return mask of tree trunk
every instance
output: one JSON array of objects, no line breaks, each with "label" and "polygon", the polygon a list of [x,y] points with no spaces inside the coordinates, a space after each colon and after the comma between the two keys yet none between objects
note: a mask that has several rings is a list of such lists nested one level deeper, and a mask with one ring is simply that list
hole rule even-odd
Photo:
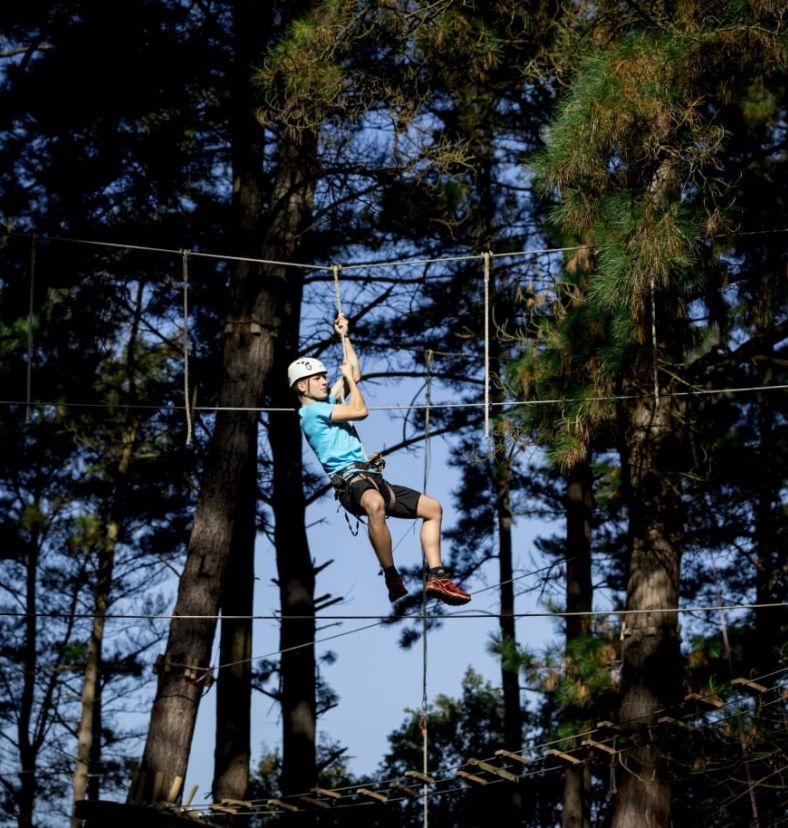
[{"label": "tree trunk", "polygon": [[[85,798],[88,788],[88,775],[91,769],[96,773],[95,761],[100,755],[100,731],[94,729],[94,723],[100,720],[100,688],[103,639],[113,577],[115,554],[119,532],[117,510],[122,494],[122,481],[128,471],[136,435],[136,424],[126,430],[116,473],[116,482],[106,524],[106,536],[100,543],[97,579],[94,591],[94,614],[91,634],[88,644],[83,688],[81,698],[81,719],[78,731],[76,765],[73,781],[73,799],[75,803]],[[79,828],[81,820],[72,815],[71,828]]]},{"label": "tree trunk", "polygon": [[[250,775],[252,680],[252,619],[254,604],[254,564],[256,533],[257,487],[257,429],[255,425],[255,448],[243,461],[241,490],[244,494],[237,502],[237,517],[233,528],[232,553],[226,574],[221,606],[223,616],[247,616],[231,620],[222,618],[220,641],[220,664],[230,664],[217,675],[216,732],[214,758],[213,795],[216,800],[245,798]],[[255,95],[250,83],[250,67],[261,60],[271,26],[271,5],[245,0],[233,6],[233,31],[235,54],[233,83],[231,152],[233,176],[233,209],[235,217],[236,248],[256,257],[260,248],[264,191],[263,166],[264,134],[255,115]],[[231,313],[230,327],[246,323]]]},{"label": "tree trunk", "polygon": [[[280,630],[280,698],[283,726],[281,788],[284,795],[306,791],[317,783],[316,742],[316,685],[317,675],[314,641],[316,629],[314,614],[315,575],[305,525],[306,504],[303,487],[302,438],[298,416],[270,417],[269,434],[273,463],[272,507],[275,520],[275,547],[282,619]],[[298,356],[303,277],[302,272],[292,272],[287,280],[282,303],[284,320],[283,335],[277,342],[276,371],[272,386],[272,400],[275,407],[297,406],[297,399],[286,383],[286,366]],[[294,180],[309,198],[299,221],[303,224],[308,220],[312,186],[301,178],[317,145],[313,135],[307,135],[299,157],[288,154]],[[289,616],[303,616],[301,620],[287,620]]]},{"label": "tree trunk", "polygon": [[[512,532],[514,520],[511,506],[512,463],[509,439],[511,432],[510,423],[498,418],[493,418],[493,449],[491,474],[495,493],[495,509],[498,544],[500,613],[499,632],[502,649],[500,663],[503,704],[503,735],[505,749],[515,752],[522,750],[522,721],[519,668],[513,665],[512,657],[517,648],[515,609],[515,592],[513,580],[513,543]],[[480,244],[487,247],[491,242],[495,217],[491,143],[489,136],[485,136],[484,149],[480,156],[483,160],[477,172],[481,204]],[[500,813],[501,825],[516,826],[522,823],[522,790],[520,784],[507,785],[506,807]],[[495,268],[490,268],[489,294],[496,298],[491,314],[494,325],[497,309],[503,306],[502,317],[506,318],[508,300],[498,297]],[[501,371],[504,356],[499,337],[493,336],[489,344],[489,358],[494,370]],[[507,399],[503,382],[495,381],[491,390],[491,402],[502,403]]]},{"label": "tree trunk", "polygon": [[[282,621],[280,630],[281,678],[280,702],[282,710],[282,769],[280,788],[284,794],[305,792],[316,783],[316,686],[314,597],[315,575],[306,534],[301,451],[302,440],[298,416],[275,414],[269,419],[269,440],[273,461],[272,507],[275,519],[274,535]],[[267,236],[284,247],[269,246],[263,254],[272,259],[298,255],[304,261],[311,257],[302,249],[302,236],[312,220],[313,194],[318,173],[317,164],[318,135],[312,128],[305,127],[281,131],[271,202],[270,227]],[[297,407],[297,400],[286,386],[286,365],[298,355],[303,278],[303,271],[292,269],[283,275],[278,296],[282,315],[282,334],[276,339],[275,374],[269,386],[274,407]],[[299,0],[288,7],[288,14],[302,16],[319,7],[313,0]],[[295,615],[304,617],[298,620],[287,620]]]},{"label": "tree trunk", "polygon": [[[94,618],[86,656],[86,663],[81,701],[81,719],[78,731],[76,765],[73,781],[73,800],[75,804],[89,795],[97,799],[100,779],[98,764],[101,756],[101,681],[103,637],[113,578],[116,546],[120,530],[118,512],[123,500],[126,487],[125,482],[135,445],[138,425],[135,420],[124,430],[120,453],[113,474],[114,483],[107,508],[105,538],[100,545],[97,577],[94,592]],[[126,350],[126,370],[130,394],[133,398],[136,381],[136,346],[142,314],[143,286],[141,281],[138,286],[133,320]],[[79,828],[80,820],[72,815],[71,828]]]},{"label": "tree trunk", "polygon": [[[505,649],[500,662],[502,683],[504,746],[508,751],[520,751],[522,747],[522,719],[520,701],[519,670],[508,662],[506,654],[516,650],[515,606],[513,576],[513,553],[512,532],[513,518],[511,506],[511,459],[508,455],[505,440],[505,430],[498,425],[496,429],[496,445],[502,456],[494,458],[494,478],[496,490],[496,510],[497,514],[500,597],[501,612],[499,626],[501,642]],[[501,825],[517,826],[522,824],[522,791],[520,785],[506,783],[507,793],[506,807],[500,815]]]},{"label": "tree trunk", "polygon": [[24,677],[19,705],[17,732],[18,738],[20,765],[20,781],[18,807],[18,828],[33,828],[33,818],[36,798],[37,776],[36,758],[37,750],[31,733],[38,661],[37,654],[38,638],[37,615],[37,580],[39,553],[38,533],[35,527],[31,531],[32,536],[28,545],[26,567],[26,589],[25,604],[27,615],[25,619]]},{"label": "tree trunk", "polygon": [[[275,517],[275,543],[282,618],[280,636],[281,703],[283,728],[281,789],[284,795],[307,791],[317,783],[316,756],[316,684],[314,596],[315,578],[305,527],[305,503],[302,480],[301,435],[298,420],[294,417],[271,419],[270,432],[274,464],[273,505]],[[300,620],[287,620],[289,616],[302,616]]]},{"label": "tree trunk", "polygon": [[[281,326],[278,298],[289,275],[283,267],[239,261],[234,268],[230,292],[230,317],[225,328],[224,372],[219,404],[226,409],[218,412],[204,471],[186,563],[182,575],[165,658],[160,675],[142,766],[142,798],[149,802],[171,797],[185,774],[199,702],[216,627],[216,615],[222,598],[226,568],[236,534],[236,520],[248,514],[249,503],[239,507],[243,500],[255,497],[246,484],[250,457],[256,457],[258,412],[253,409],[260,405],[264,386],[273,365],[274,343]],[[235,61],[241,82],[236,85],[235,117],[232,124],[233,198],[238,217],[239,251],[273,261],[292,257],[302,230],[303,203],[311,200],[286,164],[277,173],[266,237],[261,252],[258,245],[263,189],[262,130],[256,118],[256,101],[246,72],[260,56],[259,39],[268,31],[270,7],[247,0],[234,6]],[[197,678],[184,675],[184,665],[197,665]]]},{"label": "tree trunk", "polygon": [[[257,411],[224,410],[217,413],[215,428],[207,458],[185,565],[181,578],[164,659],[160,672],[141,769],[146,776],[141,783],[141,798],[149,803],[178,796],[178,786],[184,779],[205,675],[208,667],[225,573],[234,537],[238,504],[250,493],[244,490],[246,465],[257,450]],[[220,407],[255,408],[260,404],[263,380],[268,375],[272,362],[271,332],[275,323],[270,292],[260,284],[254,315],[240,309],[236,318],[247,323],[233,325],[226,337],[224,352],[225,376],[220,397]],[[242,285],[248,285],[251,266],[240,262],[234,278]],[[260,334],[253,333],[250,324],[252,318],[265,320],[266,326]]]},{"label": "tree trunk", "polygon": [[[772,395],[764,392],[756,403],[760,461],[759,466],[759,485],[756,494],[754,532],[756,603],[761,604],[777,603],[783,599],[776,586],[785,568],[784,556],[779,553],[780,546],[779,539],[784,531],[782,512],[780,505],[783,480],[783,467],[780,460],[779,443],[775,426],[775,412]],[[755,609],[755,642],[754,667],[757,675],[766,675],[779,668],[781,661],[780,651],[788,637],[788,611],[784,608]],[[774,379],[772,368],[768,366],[760,380],[761,386],[773,385]],[[774,357],[774,349],[771,345],[766,356],[768,365]]]},{"label": "tree trunk", "polygon": [[[495,460],[496,507],[498,524],[498,545],[501,613],[500,622],[500,634],[503,643],[512,648],[516,647],[515,611],[513,576],[512,516],[510,487],[511,483],[511,461],[508,455]],[[519,671],[510,667],[502,658],[501,669],[504,709],[504,744],[507,750],[518,751],[522,748],[522,720],[520,702]]]},{"label": "tree trunk", "polygon": [[661,768],[659,747],[648,738],[648,726],[658,711],[681,701],[682,667],[677,613],[663,610],[678,607],[682,533],[682,522],[678,480],[673,468],[681,454],[676,436],[679,420],[674,409],[678,404],[675,398],[663,396],[659,401],[641,398],[629,408],[626,444],[621,453],[629,518],[630,563],[627,590],[627,610],[642,611],[625,617],[622,633],[622,688],[618,719],[631,735],[639,737],[642,745],[620,755],[620,778],[612,819],[612,828],[640,828],[644,825],[665,828],[670,826],[671,784]]},{"label": "tree trunk", "polygon": [[[238,505],[238,516],[235,524],[231,558],[228,564],[225,587],[221,605],[222,615],[220,637],[220,664],[225,665],[217,675],[216,696],[216,731],[212,793],[214,801],[225,799],[243,800],[246,796],[250,773],[251,740],[252,660],[252,623],[254,588],[254,554],[256,534],[256,498],[246,496]],[[247,460],[244,489],[254,493],[257,485],[257,456],[251,454]]]},{"label": "tree trunk", "polygon": [[[593,480],[591,467],[588,460],[574,465],[568,472],[566,483],[566,521],[567,533],[566,556],[566,612],[577,612],[592,611],[593,593],[591,561],[591,513],[593,502]],[[565,771],[563,797],[562,828],[591,828],[590,812],[591,778],[590,765],[585,764],[579,767],[569,766]],[[565,649],[570,677],[573,669],[572,643],[591,633],[591,616],[568,616],[566,620],[566,644]],[[573,718],[573,711],[564,711]]]}]

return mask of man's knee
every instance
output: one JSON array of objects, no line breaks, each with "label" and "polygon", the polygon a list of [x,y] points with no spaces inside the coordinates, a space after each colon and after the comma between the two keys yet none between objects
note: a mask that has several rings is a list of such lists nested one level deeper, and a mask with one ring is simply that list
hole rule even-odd
[{"label": "man's knee", "polygon": [[440,519],[442,516],[442,507],[440,502],[434,498],[423,494],[419,499],[417,512],[420,517],[427,519]]},{"label": "man's knee", "polygon": [[380,520],[385,519],[385,503],[383,498],[380,493],[375,490],[369,489],[364,494],[361,499],[361,505],[370,520]]}]

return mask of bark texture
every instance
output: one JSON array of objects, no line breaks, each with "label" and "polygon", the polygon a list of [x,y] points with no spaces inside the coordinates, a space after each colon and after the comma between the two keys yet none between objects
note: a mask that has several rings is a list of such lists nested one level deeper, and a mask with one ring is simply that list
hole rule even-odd
[{"label": "bark texture", "polygon": [[671,783],[663,771],[659,747],[648,738],[648,726],[659,711],[681,701],[682,667],[677,614],[668,610],[678,607],[683,525],[676,466],[682,452],[678,436],[681,432],[676,399],[664,396],[657,400],[642,398],[630,407],[627,428],[627,443],[622,455],[629,512],[630,557],[626,609],[639,612],[625,617],[622,650],[622,689],[618,719],[642,745],[621,755],[620,774],[612,821],[613,828],[668,828],[671,824]]},{"label": "bark texture", "polygon": [[[581,462],[572,467],[567,474],[565,503],[567,533],[566,556],[566,610],[571,613],[592,610],[593,596],[591,561],[591,513],[593,502],[593,479],[589,462]],[[578,767],[570,766],[565,769],[562,817],[562,828],[591,828],[591,773],[589,763]],[[566,648],[568,669],[572,672],[571,643],[591,633],[591,616],[568,616],[566,620]],[[574,718],[572,710],[566,714]]]}]

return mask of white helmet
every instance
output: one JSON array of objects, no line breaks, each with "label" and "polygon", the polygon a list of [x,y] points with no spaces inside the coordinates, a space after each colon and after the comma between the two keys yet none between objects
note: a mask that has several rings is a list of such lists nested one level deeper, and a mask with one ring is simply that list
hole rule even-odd
[{"label": "white helmet", "polygon": [[291,388],[300,380],[315,375],[328,372],[325,366],[319,359],[305,357],[301,357],[290,364],[288,368],[288,383]]}]

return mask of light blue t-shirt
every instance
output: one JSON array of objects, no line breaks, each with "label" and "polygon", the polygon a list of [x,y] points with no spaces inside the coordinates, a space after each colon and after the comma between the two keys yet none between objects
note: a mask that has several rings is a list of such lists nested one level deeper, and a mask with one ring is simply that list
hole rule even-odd
[{"label": "light blue t-shirt", "polygon": [[312,402],[301,406],[299,413],[301,426],[308,442],[327,474],[331,476],[353,463],[362,463],[368,460],[352,422],[347,421],[335,422],[331,420],[331,414],[338,401],[330,394],[327,402]]}]

